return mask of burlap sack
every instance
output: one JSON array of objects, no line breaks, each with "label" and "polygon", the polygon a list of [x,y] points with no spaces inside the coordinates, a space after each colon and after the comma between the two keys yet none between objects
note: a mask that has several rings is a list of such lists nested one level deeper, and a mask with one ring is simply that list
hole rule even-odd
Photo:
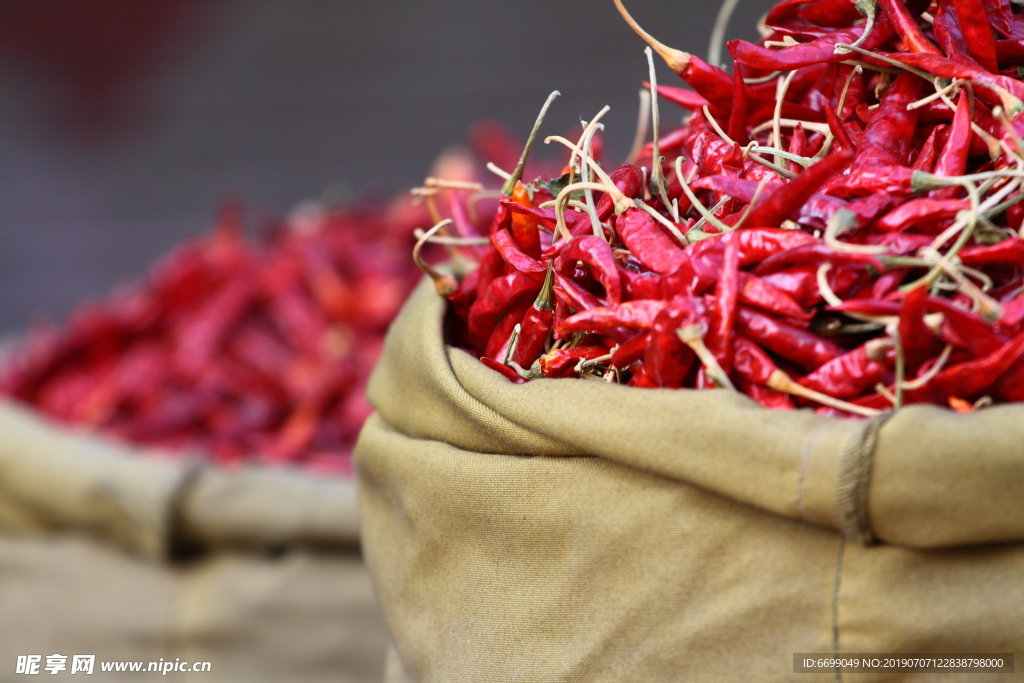
[{"label": "burlap sack", "polygon": [[[364,429],[356,452],[364,551],[397,653],[389,665],[392,680],[435,681],[833,681],[834,673],[793,674],[794,652],[1024,652],[1024,406],[995,407],[968,415],[917,405],[871,421],[838,420],[803,411],[771,412],[732,392],[635,389],[581,380],[541,380],[515,386],[465,353],[441,342],[442,301],[425,282],[393,326],[368,393],[376,412]],[[933,680],[936,674],[891,673],[870,680]],[[1003,680],[1006,675],[960,674],[958,680]]]},{"label": "burlap sack", "polygon": [[299,473],[263,470],[220,471],[189,460],[139,452],[93,437],[63,430],[10,403],[0,403],[0,681],[15,680],[17,655],[61,655],[96,654],[95,681],[151,680],[154,674],[101,673],[100,661],[210,661],[210,673],[168,674],[170,680],[237,681],[341,681],[360,683],[380,680],[387,638],[359,555],[354,482],[339,478],[317,478]]}]

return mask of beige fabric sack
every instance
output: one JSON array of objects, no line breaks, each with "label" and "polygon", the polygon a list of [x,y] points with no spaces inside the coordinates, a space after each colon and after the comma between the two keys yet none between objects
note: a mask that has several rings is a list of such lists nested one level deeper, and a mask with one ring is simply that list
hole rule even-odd
[{"label": "beige fabric sack", "polygon": [[381,680],[387,638],[359,555],[354,482],[338,478],[318,478],[300,473],[254,469],[223,472],[189,461],[136,450],[58,428],[21,407],[0,402],[0,681],[14,680],[17,655],[68,655],[79,654],[96,654],[94,681],[150,680],[155,674],[101,673],[100,661],[210,661],[210,673],[169,673],[170,680],[235,681],[341,681],[360,683]]},{"label": "beige fabric sack", "polygon": [[[368,392],[376,413],[366,425],[356,451],[364,551],[397,653],[389,666],[392,680],[433,681],[834,681],[834,672],[793,674],[794,652],[1024,652],[1024,406],[995,407],[968,415],[918,405],[870,421],[843,421],[803,411],[771,412],[727,391],[642,390],[581,380],[540,380],[517,386],[442,341],[443,302],[425,281],[395,322]],[[934,680],[936,673],[871,675],[871,681]],[[960,674],[958,680],[1005,680],[1006,674]]]}]

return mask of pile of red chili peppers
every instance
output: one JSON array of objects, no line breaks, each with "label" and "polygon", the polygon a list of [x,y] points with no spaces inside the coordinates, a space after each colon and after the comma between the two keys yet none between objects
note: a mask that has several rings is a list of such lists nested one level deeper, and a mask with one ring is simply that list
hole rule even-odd
[{"label": "pile of red chili peppers", "polygon": [[536,378],[580,377],[643,387],[739,390],[769,409],[808,407],[839,416],[868,416],[906,404],[931,403],[969,412],[993,403],[1024,400],[1024,202],[1024,8],[1005,0],[783,0],[763,18],[761,44],[731,41],[732,73],[654,40],[614,0],[626,20],[693,90],[656,85],[652,62],[650,90],[692,112],[680,127],[659,136],[657,98],[651,104],[655,138],[612,173],[602,169],[594,141],[603,111],[586,125],[578,142],[549,137],[572,152],[562,178],[523,184],[521,168],[494,171],[507,178],[499,208],[486,234],[475,234],[457,207],[420,241],[444,241],[453,252],[452,276],[426,267],[449,302],[449,338],[516,383]]},{"label": "pile of red chili peppers", "polygon": [[101,303],[82,305],[62,330],[34,330],[0,376],[0,391],[36,407],[43,413],[69,423],[92,427],[125,440],[207,457],[226,465],[254,460],[271,464],[292,464],[323,472],[349,473],[351,448],[370,410],[363,397],[366,378],[379,353],[386,328],[420,275],[408,260],[413,228],[428,220],[423,211],[404,202],[388,211],[374,208],[340,212],[313,208],[294,216],[259,245],[241,238],[239,211],[227,210],[211,235],[184,244],[167,257],[140,282]]}]

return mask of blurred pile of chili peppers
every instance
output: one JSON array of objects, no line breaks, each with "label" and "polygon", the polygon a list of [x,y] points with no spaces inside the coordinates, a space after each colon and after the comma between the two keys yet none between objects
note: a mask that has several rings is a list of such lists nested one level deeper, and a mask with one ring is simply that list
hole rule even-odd
[{"label": "blurred pile of chili peppers", "polygon": [[[1024,400],[1024,243],[1020,235],[1024,194],[1024,7],[1007,0],[783,0],[764,17],[760,44],[731,41],[732,73],[663,44],[646,33],[616,0],[623,17],[693,90],[656,85],[652,61],[650,90],[692,112],[680,127],[659,136],[657,98],[650,103],[655,135],[611,174],[603,169],[594,142],[603,111],[587,124],[578,142],[548,137],[572,151],[562,178],[523,184],[520,171],[495,170],[507,178],[498,212],[485,235],[478,234],[454,213],[423,238],[459,245],[452,277],[427,268],[448,301],[450,338],[516,383],[539,377],[581,377],[642,387],[728,388],[743,392],[768,409],[814,408],[826,414],[868,416],[906,404],[932,403],[970,412],[992,403]],[[469,258],[480,263],[474,270],[459,263]]]},{"label": "blurred pile of chili peppers", "polygon": [[[319,472],[350,473],[350,451],[370,409],[364,399],[365,381],[379,354],[386,329],[421,274],[409,257],[415,229],[429,224],[433,201],[446,201],[450,190],[440,189],[425,202],[402,196],[386,207],[368,204],[344,211],[313,203],[296,212],[257,244],[243,239],[241,209],[225,208],[212,234],[182,245],[149,272],[142,281],[113,294],[106,302],[82,305],[63,329],[36,328],[8,356],[0,373],[0,393],[14,397],[61,421],[95,428],[126,441],[208,457],[223,465],[252,461],[297,465]],[[460,178],[462,199],[470,203],[466,219],[486,228],[496,208],[495,190],[487,191],[475,178],[480,166],[479,157],[465,152],[441,155],[435,172]],[[501,162],[507,149],[519,150],[501,128],[480,126],[473,136],[480,156]]]}]

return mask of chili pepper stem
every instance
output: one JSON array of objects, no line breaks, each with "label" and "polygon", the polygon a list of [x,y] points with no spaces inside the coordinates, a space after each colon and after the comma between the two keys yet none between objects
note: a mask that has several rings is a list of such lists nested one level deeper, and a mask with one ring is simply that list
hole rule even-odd
[{"label": "chili pepper stem", "polygon": [[492,162],[487,162],[486,166],[487,170],[488,170],[501,178],[507,182],[513,175],[509,173],[500,168]]},{"label": "chili pepper stem", "polygon": [[691,58],[690,54],[669,47],[657,40],[643,29],[639,25],[628,12],[623,5],[621,0],[613,0],[621,16],[626,22],[650,47],[654,49],[670,68],[677,73],[684,71],[689,65]]},{"label": "chili pepper stem", "polygon": [[514,355],[519,339],[521,331],[521,324],[516,323],[511,333],[502,362],[503,365],[508,365]]},{"label": "chili pepper stem", "polygon": [[515,169],[502,186],[502,194],[506,197],[511,197],[516,183],[520,180],[525,169],[526,162],[537,134],[549,107],[555,98],[560,96],[560,92],[556,90],[550,93],[539,114],[532,129],[520,158]]},{"label": "chili pepper stem", "polygon": [[863,33],[851,46],[859,47],[866,41],[874,27],[877,13],[877,4],[876,0],[857,0],[855,7],[860,14],[866,17],[866,21]]},{"label": "chili pepper stem", "polygon": [[[786,94],[791,83],[796,74],[795,70],[789,72],[784,78],[779,81],[776,91],[776,105],[774,111],[772,132],[773,130],[772,146],[778,149],[782,147],[781,126],[780,122],[781,118],[782,107]],[[782,156],[776,155],[774,161],[775,165],[781,167],[783,164]]]},{"label": "chili pepper stem", "polygon": [[554,260],[548,262],[548,266],[542,287],[537,297],[534,302],[534,306],[541,310],[552,310],[553,306],[553,290]]},{"label": "chili pepper stem", "polygon": [[874,254],[886,254],[890,249],[884,245],[860,245],[843,242],[838,240],[838,236],[856,225],[856,216],[846,208],[841,208],[829,219],[823,238],[824,244],[837,251],[843,251],[855,253]]},{"label": "chili pepper stem", "polygon": [[690,347],[704,366],[709,378],[720,388],[736,391],[735,387],[715,357],[703,342],[704,328],[701,324],[677,328],[676,334],[681,341]]},{"label": "chili pepper stem", "polygon": [[645,142],[647,133],[648,121],[647,113],[651,105],[652,92],[646,88],[642,88],[639,92],[639,109],[638,118],[633,141],[630,151],[626,158],[625,163],[629,164],[633,164],[639,156]]},{"label": "chili pepper stem", "polygon": [[725,0],[720,7],[711,33],[708,52],[708,63],[717,66],[721,66],[721,49],[725,42],[725,36],[729,22],[740,0]]},{"label": "chili pepper stem", "polygon": [[651,48],[646,46],[645,51],[649,68],[649,77],[652,89],[651,108],[652,136],[652,171],[651,176],[652,194],[657,194],[666,208],[670,205],[667,195],[663,167],[663,159],[660,154],[659,142],[660,128],[660,119],[658,105],[656,73]]},{"label": "chili pepper stem", "polygon": [[952,344],[946,344],[938,359],[927,372],[911,381],[904,381],[901,386],[907,390],[916,390],[924,387],[941,371],[950,357],[954,347]]},{"label": "chili pepper stem", "polygon": [[782,370],[776,369],[771,373],[766,384],[771,389],[807,399],[829,407],[866,417],[870,417],[880,414],[880,411],[850,403],[813,390],[798,384]]},{"label": "chili pepper stem", "polygon": [[682,170],[683,156],[676,157],[675,170],[681,186],[684,192],[693,205],[704,218],[714,226],[723,232],[727,232],[732,229],[710,213],[704,205],[695,195],[687,182]]},{"label": "chili pepper stem", "polygon": [[689,241],[685,235],[679,230],[677,226],[668,220],[654,209],[643,202],[635,202],[638,207],[647,213],[660,223],[665,226],[681,245],[685,246]]},{"label": "chili pepper stem", "polygon": [[429,230],[423,234],[421,238],[417,240],[412,252],[413,258],[418,267],[426,273],[433,281],[436,291],[442,296],[449,296],[458,290],[458,282],[453,276],[440,273],[422,259],[421,254],[422,247],[442,228],[452,223],[452,219],[444,219],[436,224]]}]

